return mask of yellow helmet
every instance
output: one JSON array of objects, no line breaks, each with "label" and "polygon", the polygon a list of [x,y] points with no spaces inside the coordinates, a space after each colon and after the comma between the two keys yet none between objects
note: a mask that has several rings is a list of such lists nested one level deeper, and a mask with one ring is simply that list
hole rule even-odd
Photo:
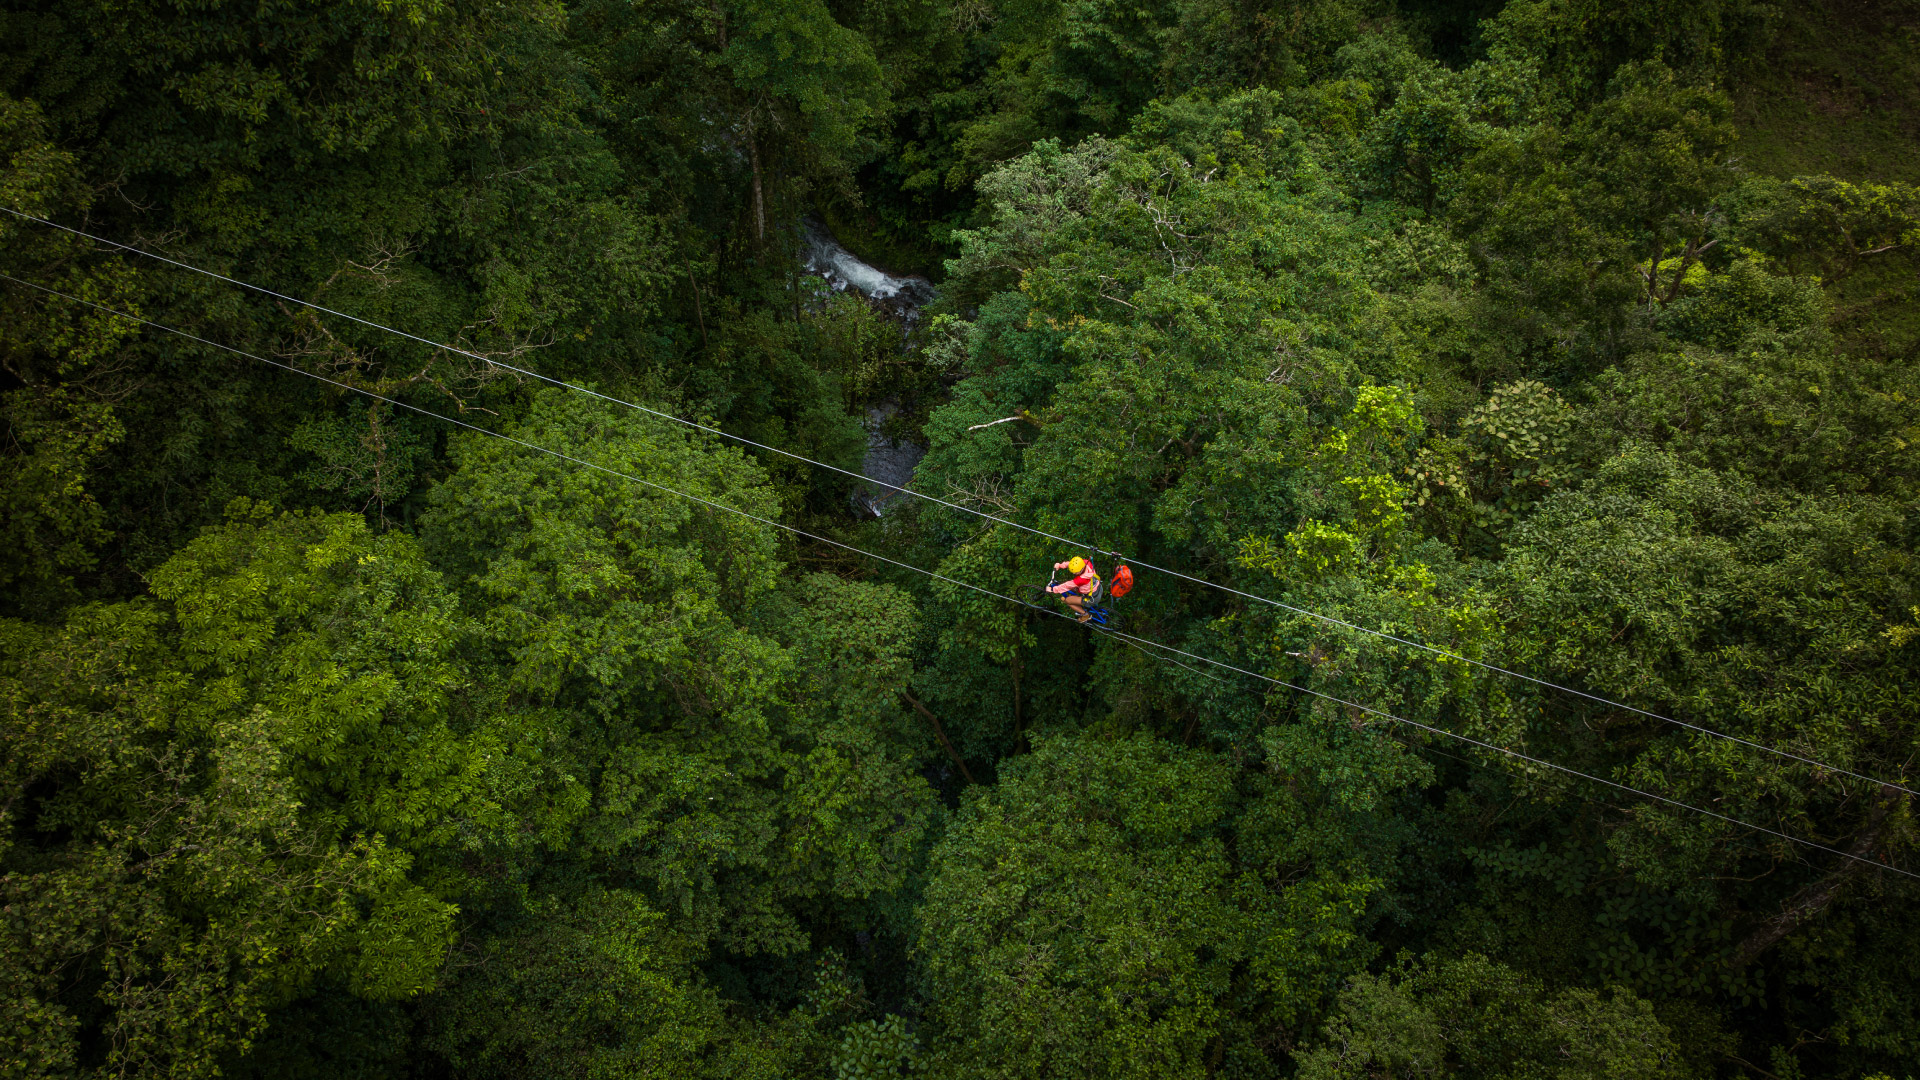
[{"label": "yellow helmet", "polygon": [[1073,574],[1078,574],[1085,569],[1087,562],[1083,557],[1075,556],[1070,559],[1068,563],[1068,568]]}]

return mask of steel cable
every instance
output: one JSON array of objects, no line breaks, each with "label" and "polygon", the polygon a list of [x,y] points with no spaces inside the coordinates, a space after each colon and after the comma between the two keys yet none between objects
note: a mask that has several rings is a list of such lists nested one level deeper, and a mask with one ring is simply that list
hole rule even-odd
[{"label": "steel cable", "polygon": [[[803,530],[794,526],[636,476],[314,373],[44,286],[0,272],[0,278],[121,318],[302,376],[455,426],[505,441],[562,460],[882,562],[1052,616],[1073,620],[1065,613]],[[1149,647],[1352,708],[1431,734],[1451,739],[1715,819],[1918,880],[1919,874],[1780,831],[1699,807],[1440,728],[1164,644],[1104,627],[1091,627],[1116,639]]]},{"label": "steel cable", "polygon": [[1536,685],[1834,773],[1917,796],[1920,790],[1837,766],[1770,745],[1672,717],[1409,639],[1218,583],[1055,534],[905,487],[895,487],[861,473],[825,463],[707,425],[598,392],[592,389],[398,329],[46,219],[0,205],[0,211],[80,237],[409,340],[694,429],[914,497],[950,509],[1077,548],[1114,556],[1137,566],[1218,591]]}]

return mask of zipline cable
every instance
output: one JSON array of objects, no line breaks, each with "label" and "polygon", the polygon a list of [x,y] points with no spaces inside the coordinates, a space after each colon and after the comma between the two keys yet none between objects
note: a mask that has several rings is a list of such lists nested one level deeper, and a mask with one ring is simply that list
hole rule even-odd
[{"label": "zipline cable", "polygon": [[1840,775],[1920,796],[1920,790],[1832,765],[1796,753],[1658,713],[1419,642],[1227,586],[1064,537],[905,487],[894,487],[874,478],[619,398],[337,310],[1,205],[5,213],[262,294],[496,367],[746,445],[896,491],[954,510],[1078,548],[1107,554],[1172,577],[1486,670],[1734,743]]},{"label": "zipline cable", "polygon": [[[642,478],[339,381],[44,286],[0,272],[3,279],[149,327],[296,374],[452,425],[512,443],[518,446],[819,542],[1052,616],[1071,619],[1067,614],[806,531],[794,526]],[[1669,798],[1397,715],[1147,639],[1106,628],[1094,628],[1113,637],[1153,648],[1336,703],[1435,735],[1442,736],[1758,832],[1918,880],[1919,874],[1783,832]]]},{"label": "zipline cable", "polygon": [[[1185,656],[1253,678],[1291,689],[1433,734],[1439,735],[1630,793],[1794,842],[1920,880],[1920,873],[1911,872],[1798,837],[1601,777],[1527,755],[1501,746],[1401,717],[1388,712],[1247,670],[1146,639],[1108,630],[1114,636],[1144,643],[1177,655]],[[1891,789],[1897,785],[1882,785]]]}]

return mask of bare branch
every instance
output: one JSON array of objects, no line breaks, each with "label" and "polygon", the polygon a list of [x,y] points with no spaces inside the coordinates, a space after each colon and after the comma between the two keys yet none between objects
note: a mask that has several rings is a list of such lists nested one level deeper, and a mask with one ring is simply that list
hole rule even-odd
[{"label": "bare branch", "polygon": [[1026,410],[1022,409],[1012,415],[990,422],[968,426],[967,431],[978,430],[1009,422],[1022,420],[1039,426],[1040,422],[1032,417]]}]

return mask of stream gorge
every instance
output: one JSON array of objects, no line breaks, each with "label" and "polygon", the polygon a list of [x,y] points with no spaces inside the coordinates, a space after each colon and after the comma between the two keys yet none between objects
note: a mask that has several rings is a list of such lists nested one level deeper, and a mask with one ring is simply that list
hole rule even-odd
[{"label": "stream gorge", "polygon": [[[869,264],[845,248],[820,221],[809,219],[803,221],[802,264],[806,272],[822,279],[834,292],[854,291],[890,319],[907,329],[918,321],[922,308],[936,298],[936,290],[927,279],[917,276],[898,277]],[[869,438],[861,469],[867,481],[856,486],[850,497],[854,510],[862,515],[883,516],[889,506],[903,496],[901,489],[911,484],[914,470],[927,448],[912,441],[890,438],[884,433],[888,421],[898,412],[899,402],[890,399],[868,410],[863,420]]]}]

